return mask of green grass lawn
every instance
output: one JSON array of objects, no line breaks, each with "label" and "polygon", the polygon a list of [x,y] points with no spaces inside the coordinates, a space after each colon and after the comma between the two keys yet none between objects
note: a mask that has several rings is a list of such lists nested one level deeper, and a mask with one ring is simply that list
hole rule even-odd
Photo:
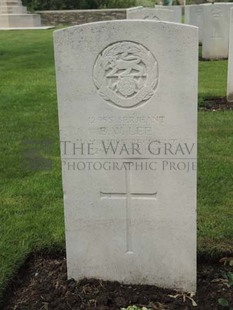
[{"label": "green grass lawn", "polygon": [[[0,32],[0,70],[1,74],[0,87],[0,123],[1,135],[0,152],[1,156],[0,163],[1,176],[0,181],[0,216],[1,220],[0,231],[0,295],[9,280],[23,262],[27,254],[36,250],[59,251],[65,249],[62,191],[59,152],[59,145],[57,111],[52,36],[52,30],[42,31],[22,31]],[[199,254],[213,257],[220,256],[225,253],[233,253],[232,239],[233,235],[233,158],[232,154],[233,146],[233,112],[199,112],[199,160],[198,183],[198,248]],[[227,61],[200,62],[199,98],[204,98],[210,96],[225,96]],[[23,141],[38,141],[51,140],[52,142],[48,157],[52,162],[52,170],[44,171],[32,171],[26,167],[24,160],[26,148]]]},{"label": "green grass lawn", "polygon": [[225,97],[226,95],[227,77],[227,60],[221,60],[219,61],[203,61],[199,62],[199,102],[201,102],[203,98],[212,97]]},{"label": "green grass lawn", "polygon": [[[52,31],[24,31],[0,32],[0,70],[1,74],[0,91],[0,125],[1,137],[0,152],[1,156],[0,163],[0,169],[1,173],[0,184],[1,193],[0,198],[0,216],[1,220],[0,231],[1,238],[0,243],[0,288],[4,287],[9,278],[23,261],[25,257],[32,249],[53,248],[64,249],[64,233],[61,178],[59,154],[57,109],[55,85],[55,79],[52,36]],[[52,171],[30,171],[22,160],[25,150],[24,141],[40,141],[49,139],[54,141],[51,151]]]}]

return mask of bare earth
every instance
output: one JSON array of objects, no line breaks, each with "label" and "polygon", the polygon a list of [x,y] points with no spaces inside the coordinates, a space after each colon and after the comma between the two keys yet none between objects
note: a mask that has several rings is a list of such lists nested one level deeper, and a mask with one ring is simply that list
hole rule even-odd
[{"label": "bare earth", "polygon": [[[123,285],[117,282],[108,282],[92,279],[84,279],[78,283],[73,280],[67,280],[66,265],[66,260],[64,256],[56,255],[35,254],[30,256],[25,265],[19,272],[9,287],[5,295],[5,302],[2,309],[7,310],[48,310],[53,309],[60,310],[93,309],[106,310],[119,309],[130,305],[145,306],[151,309],[168,309],[187,310],[192,309],[213,310],[217,309],[221,310],[228,309],[218,305],[218,298],[226,298],[233,306],[233,287],[227,287],[226,272],[233,272],[233,267],[225,266],[219,263],[214,265],[200,263],[198,267],[198,287],[197,294],[191,298],[190,294],[187,295],[153,286],[127,285]],[[196,302],[197,306],[192,306]]]}]

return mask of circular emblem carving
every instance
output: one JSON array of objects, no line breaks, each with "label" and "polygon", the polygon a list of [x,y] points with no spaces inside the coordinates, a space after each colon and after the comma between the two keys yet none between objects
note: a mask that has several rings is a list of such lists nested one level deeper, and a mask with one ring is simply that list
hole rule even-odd
[{"label": "circular emblem carving", "polygon": [[100,55],[98,56],[94,66],[93,75],[94,83],[98,90],[98,93],[107,101],[119,107],[126,108],[131,108],[139,105],[149,100],[153,95],[158,84],[159,74],[157,61],[150,51],[140,44],[128,41],[121,41],[113,44],[104,49]]}]

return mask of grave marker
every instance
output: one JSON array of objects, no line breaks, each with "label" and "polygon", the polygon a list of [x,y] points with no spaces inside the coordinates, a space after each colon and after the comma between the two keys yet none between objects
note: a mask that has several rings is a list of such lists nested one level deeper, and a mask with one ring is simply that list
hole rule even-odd
[{"label": "grave marker", "polygon": [[174,17],[173,21],[177,23],[181,23],[182,21],[182,6],[180,5],[171,5],[167,6],[161,5],[155,5],[155,8],[158,9],[165,9],[173,11]]},{"label": "grave marker", "polygon": [[88,24],[55,31],[55,51],[62,167],[64,196],[68,276],[77,280],[84,278],[93,278],[131,283],[149,284],[195,292],[196,286],[196,176],[197,96],[198,35],[196,27],[178,24],[148,21],[121,20]]},{"label": "grave marker", "polygon": [[203,32],[203,38],[202,57],[206,59],[216,59],[227,58],[228,56],[229,33],[230,17],[230,9],[233,4],[231,3],[215,3],[215,4],[203,6],[204,17]]},{"label": "grave marker", "polygon": [[137,9],[131,9],[127,10],[127,19],[140,19],[157,20],[174,22],[175,20],[175,16],[173,11],[171,10],[159,8],[141,8]]},{"label": "grave marker", "polygon": [[[204,9],[204,5],[188,5],[186,6],[185,7],[185,23],[190,25],[197,26],[199,29],[199,43],[202,43],[203,39],[203,35],[204,25],[203,26],[204,20],[204,12],[203,14]],[[207,5],[209,4],[204,4]]]}]

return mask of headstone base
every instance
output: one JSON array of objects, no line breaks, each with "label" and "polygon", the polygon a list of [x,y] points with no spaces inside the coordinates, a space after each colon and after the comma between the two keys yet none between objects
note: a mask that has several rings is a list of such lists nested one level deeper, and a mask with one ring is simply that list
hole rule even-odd
[{"label": "headstone base", "polygon": [[41,20],[40,15],[36,14],[1,14],[0,17],[0,28],[15,28],[40,27],[41,25]]},{"label": "headstone base", "polygon": [[27,12],[27,8],[22,6],[0,6],[0,14],[26,14]]},{"label": "headstone base", "polygon": [[13,27],[9,28],[3,27],[2,29],[0,26],[0,30],[45,30],[55,28],[55,26],[42,26],[38,27],[23,27],[11,28]]}]

